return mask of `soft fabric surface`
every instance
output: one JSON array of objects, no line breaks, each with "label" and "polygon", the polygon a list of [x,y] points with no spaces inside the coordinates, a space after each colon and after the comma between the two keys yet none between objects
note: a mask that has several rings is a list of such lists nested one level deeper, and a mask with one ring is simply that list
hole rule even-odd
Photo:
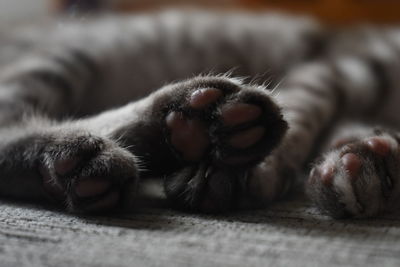
[{"label": "soft fabric surface", "polygon": [[211,216],[187,214],[160,207],[164,205],[162,201],[153,203],[153,207],[120,215],[95,217],[91,216],[80,217],[46,209],[42,207],[5,202],[0,202],[0,266],[123,266],[146,267],[157,266],[164,267],[197,266],[201,267],[212,266],[346,266],[400,266],[400,215],[389,215],[379,219],[335,221],[320,215],[300,194],[298,197],[279,203],[266,210],[240,212],[223,216]]}]

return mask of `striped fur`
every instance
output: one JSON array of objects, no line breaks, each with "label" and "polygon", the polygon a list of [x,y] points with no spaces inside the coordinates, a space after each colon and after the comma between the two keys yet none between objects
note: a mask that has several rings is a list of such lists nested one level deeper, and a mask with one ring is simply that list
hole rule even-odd
[{"label": "striped fur", "polygon": [[[309,19],[277,15],[223,14],[196,12],[165,12],[155,14],[96,19],[82,22],[62,22],[56,28],[32,29],[4,35],[0,45],[0,124],[0,192],[3,196],[30,199],[51,199],[66,206],[69,210],[86,212],[110,209],[130,198],[139,178],[151,175],[166,177],[165,186],[167,195],[179,207],[208,212],[218,212],[233,208],[263,205],[284,196],[292,187],[296,176],[306,164],[322,137],[339,119],[374,120],[397,126],[398,74],[400,67],[400,30],[370,27],[330,32]],[[355,210],[342,209],[351,198],[338,198],[339,190],[335,187],[326,187],[314,179],[307,183],[308,192],[322,209],[337,217]],[[187,151],[176,137],[182,134],[173,125],[189,125],[182,131],[193,134],[193,143],[206,143],[203,154],[196,159],[194,151]],[[226,125],[227,109],[232,109],[245,107],[258,113],[237,125]],[[200,109],[194,107],[191,99],[203,91],[215,99]],[[233,76],[250,77],[258,82],[270,83],[274,90],[268,91],[252,82],[248,83]],[[212,75],[208,73],[225,73],[230,71],[230,75]],[[375,215],[380,209],[375,209],[365,216]],[[207,132],[205,140],[196,133]],[[252,145],[239,149],[245,141]]]}]

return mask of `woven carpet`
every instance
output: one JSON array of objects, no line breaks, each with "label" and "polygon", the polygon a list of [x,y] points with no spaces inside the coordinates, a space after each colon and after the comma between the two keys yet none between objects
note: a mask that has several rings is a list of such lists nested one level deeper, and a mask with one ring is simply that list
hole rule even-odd
[{"label": "woven carpet", "polygon": [[223,266],[348,266],[400,266],[400,215],[394,214],[377,219],[336,221],[319,214],[301,194],[291,199],[275,204],[268,209],[233,213],[222,216],[197,215],[174,211],[166,207],[162,198],[146,208],[112,216],[87,216],[81,217],[42,207],[9,202],[0,202],[0,266],[131,266],[138,267]]}]

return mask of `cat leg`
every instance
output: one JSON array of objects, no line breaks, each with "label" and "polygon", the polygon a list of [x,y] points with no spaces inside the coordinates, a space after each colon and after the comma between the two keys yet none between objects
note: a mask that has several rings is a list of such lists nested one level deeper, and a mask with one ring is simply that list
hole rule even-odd
[{"label": "cat leg", "polygon": [[399,134],[388,129],[367,127],[355,127],[346,126],[347,133],[338,134],[332,141],[330,150],[323,155],[314,165],[307,183],[306,183],[308,194],[321,211],[335,218],[352,217],[372,217],[386,211],[393,211],[399,208],[398,201],[400,194],[399,180],[400,170]]},{"label": "cat leg", "polygon": [[60,205],[70,211],[79,212],[92,212],[108,210],[124,206],[129,200],[127,196],[131,196],[138,178],[138,159],[129,152],[110,139],[96,135],[82,128],[72,127],[69,123],[57,124],[43,118],[30,116],[17,124],[0,130],[1,141],[0,146],[0,194],[5,197],[29,200],[49,200]]},{"label": "cat leg", "polygon": [[289,125],[289,129],[280,146],[268,157],[250,172],[248,182],[248,194],[262,203],[268,203],[285,195],[297,174],[302,170],[311,152],[318,143],[318,137],[334,124],[335,120],[343,116],[351,117],[368,116],[375,114],[391,99],[396,100],[395,96],[398,88],[398,71],[400,67],[399,44],[390,39],[395,33],[385,32],[371,28],[367,31],[350,32],[342,39],[337,39],[329,51],[330,59],[302,64],[291,71],[276,93],[276,98]]},{"label": "cat leg", "polygon": [[[44,118],[48,116],[54,118],[76,111],[80,105],[93,105],[84,101],[97,84],[93,82],[96,71],[96,60],[77,50],[66,49],[62,55],[57,53],[28,57],[13,65],[3,74],[1,86],[0,101],[11,104],[6,116],[1,118],[1,129],[6,137],[10,129],[18,135],[4,138],[3,159],[7,157],[9,150],[16,154],[14,164],[4,159],[4,166],[0,167],[4,183],[0,184],[4,196],[26,198],[43,196],[41,186],[55,198],[66,203],[67,208],[72,211],[100,210],[117,204],[116,198],[107,205],[93,205],[119,188],[123,188],[126,181],[137,181],[138,157],[142,163],[140,171],[167,175],[166,187],[172,200],[181,190],[189,185],[187,174],[188,167],[194,168],[191,174],[201,178],[198,189],[206,186],[204,177],[213,171],[213,175],[228,180],[226,188],[235,187],[238,180],[243,180],[247,169],[266,156],[280,140],[286,128],[286,124],[281,118],[279,109],[274,103],[267,91],[257,87],[244,85],[236,80],[223,77],[201,77],[164,87],[148,97],[121,108],[88,118],[62,123],[53,122]],[[98,155],[94,152],[104,145],[88,145],[106,143],[104,152],[108,157],[99,154],[104,161],[101,165],[108,166],[95,171],[86,155]],[[90,200],[76,196],[75,184],[80,184],[80,180],[89,180],[87,187],[100,189],[87,194]],[[228,201],[224,201],[221,209],[229,208],[235,198],[232,190],[226,193]],[[116,173],[122,170],[118,164],[129,170],[132,176],[115,175],[112,167],[116,165]],[[38,129],[26,121],[27,117],[45,123]],[[199,204],[187,205],[188,201],[174,201],[195,210]],[[80,169],[87,164],[92,171],[80,173]],[[22,185],[31,183],[35,185],[31,192]],[[196,189],[187,194],[198,197]],[[127,155],[125,147],[136,156]],[[211,206],[200,210],[215,209]],[[31,148],[28,143],[37,144]],[[89,147],[85,150],[85,141]],[[24,179],[32,175],[33,179]],[[230,180],[230,176],[239,178]],[[92,137],[100,142],[93,142]],[[35,113],[47,114],[42,116]]]},{"label": "cat leg", "polygon": [[247,170],[266,157],[280,141],[286,130],[287,124],[282,118],[280,110],[267,90],[262,87],[244,84],[239,80],[223,76],[201,76],[164,87],[144,99],[121,108],[105,112],[97,116],[79,121],[80,124],[103,136],[107,136],[127,148],[142,160],[142,172],[165,177],[165,191],[170,200],[177,206],[188,209],[208,212],[225,210],[235,207],[238,196],[246,180]]},{"label": "cat leg", "polygon": [[[138,159],[125,149],[120,147],[115,141],[90,131],[84,126],[68,121],[60,122],[60,117],[74,112],[77,106],[82,105],[83,96],[92,86],[94,71],[91,59],[78,51],[66,49],[62,55],[54,54],[28,56],[19,62],[9,66],[1,73],[0,98],[0,194],[5,197],[29,200],[53,200],[69,210],[86,212],[103,210],[121,206],[130,194],[126,193],[130,187],[135,185],[138,178]],[[58,118],[58,122],[53,119]]]},{"label": "cat leg", "polygon": [[[143,158],[148,170],[162,170],[167,176],[165,188],[170,199],[180,207],[204,211],[216,211],[229,209],[241,204],[243,198],[246,203],[268,203],[283,196],[289,189],[296,175],[303,167],[320,134],[345,110],[354,114],[365,114],[376,106],[376,99],[380,98],[380,90],[390,82],[380,75],[388,66],[385,58],[380,58],[380,54],[371,48],[367,57],[363,55],[344,54],[334,60],[323,60],[304,64],[296,68],[288,76],[286,80],[274,95],[247,97],[241,95],[248,92],[243,85],[239,86],[234,80],[224,79],[195,79],[165,87],[143,100],[118,110],[107,112],[98,117],[92,125],[97,126],[104,122],[103,130],[108,131],[124,144],[131,146],[131,151]],[[282,120],[278,106],[282,108],[282,112],[290,127],[278,148],[268,155],[281,139],[273,136],[282,136],[285,128],[270,122]],[[234,101],[233,109],[239,110],[227,121],[222,112],[228,104],[231,96]],[[236,142],[234,136],[245,130],[249,131]],[[260,91],[253,90],[250,95],[260,95]],[[243,104],[249,104],[241,112],[239,107]],[[249,114],[242,122],[240,114]],[[240,121],[229,126],[230,119]],[[114,122],[110,128],[109,120]],[[128,123],[130,115],[132,123]],[[245,140],[249,136],[249,143]]]},{"label": "cat leg", "polygon": [[245,206],[264,205],[268,204],[283,197],[288,193],[295,183],[297,178],[314,147],[317,139],[320,134],[334,119],[338,111],[341,95],[337,90],[334,71],[331,65],[323,62],[317,62],[303,65],[288,76],[286,81],[276,93],[275,99],[281,108],[285,120],[288,122],[289,128],[280,145],[268,156],[261,162],[248,171],[248,177],[246,186],[246,190],[247,199],[244,203]]}]

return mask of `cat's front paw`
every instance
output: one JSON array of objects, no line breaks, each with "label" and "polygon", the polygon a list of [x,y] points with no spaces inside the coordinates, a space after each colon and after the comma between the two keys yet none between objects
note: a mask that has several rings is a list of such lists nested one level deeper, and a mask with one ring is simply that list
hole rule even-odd
[{"label": "cat's front paw", "polygon": [[282,138],[287,128],[287,123],[283,120],[280,110],[267,91],[257,87],[242,84],[232,79],[215,77],[201,77],[175,85],[174,90],[177,94],[167,111],[165,117],[168,142],[175,153],[186,166],[166,178],[165,187],[167,195],[177,207],[204,212],[217,212],[229,210],[235,207],[246,184],[247,173],[250,168],[263,159],[275,148]]},{"label": "cat's front paw", "polygon": [[167,127],[167,138],[171,147],[182,160],[188,162],[197,162],[207,159],[219,164],[228,165],[235,165],[252,164],[263,158],[279,143],[287,128],[287,124],[283,119],[279,108],[273,101],[267,91],[255,86],[244,85],[233,79],[213,77],[200,77],[175,85],[176,95],[169,104],[165,114],[165,123]]},{"label": "cat's front paw", "polygon": [[371,217],[385,211],[392,210],[398,206],[397,201],[400,192],[399,173],[399,161],[400,157],[399,152],[399,144],[394,135],[379,131],[379,134],[368,137],[352,140],[348,143],[344,140],[337,141],[337,147],[332,151],[327,153],[319,163],[312,169],[307,185],[307,190],[309,195],[318,207],[324,212],[336,218],[349,217]]},{"label": "cat's front paw", "polygon": [[127,201],[136,183],[138,176],[137,160],[132,154],[121,148],[110,140],[97,137],[87,133],[74,132],[66,133],[60,131],[50,135],[46,140],[38,167],[42,178],[43,188],[51,198],[64,205],[69,211],[76,212],[101,212],[122,207]]}]

